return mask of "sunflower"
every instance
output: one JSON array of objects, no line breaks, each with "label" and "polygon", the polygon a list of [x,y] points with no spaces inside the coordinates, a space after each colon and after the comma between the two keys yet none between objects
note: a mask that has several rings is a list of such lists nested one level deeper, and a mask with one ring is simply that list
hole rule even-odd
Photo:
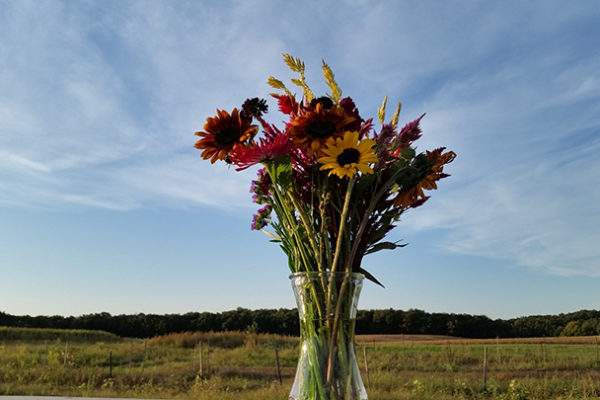
[{"label": "sunflower", "polygon": [[323,102],[317,102],[316,106],[305,113],[296,117],[292,122],[288,132],[293,138],[296,145],[303,150],[308,150],[312,154],[316,153],[325,146],[327,140],[331,138],[342,137],[348,126],[354,122],[355,118],[347,114],[342,107],[335,105],[328,108],[323,105]]},{"label": "sunflower", "polygon": [[345,176],[351,177],[359,171],[365,174],[370,174],[375,171],[367,164],[377,162],[377,157],[374,153],[373,146],[377,143],[373,140],[369,139],[358,140],[359,132],[353,132],[347,131],[342,138],[331,138],[327,143],[327,147],[321,151],[327,156],[321,157],[317,161],[323,165],[319,168],[322,170],[330,169],[329,175],[334,174],[341,178]]},{"label": "sunflower", "polygon": [[211,163],[215,163],[218,160],[224,160],[236,145],[249,139],[257,133],[259,127],[251,124],[251,119],[242,118],[236,107],[230,115],[227,111],[217,109],[217,116],[207,118],[207,123],[203,126],[204,131],[197,132],[194,134],[202,138],[195,143],[195,148],[203,150],[201,156],[205,159],[210,159]]}]

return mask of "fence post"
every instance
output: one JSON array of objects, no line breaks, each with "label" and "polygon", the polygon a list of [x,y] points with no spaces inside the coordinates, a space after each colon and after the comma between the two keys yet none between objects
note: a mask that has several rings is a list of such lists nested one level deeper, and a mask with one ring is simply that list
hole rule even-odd
[{"label": "fence post", "polygon": [[209,343],[208,341],[206,346],[207,348],[206,353],[207,351],[206,360],[206,366],[207,374],[210,374],[210,348]]},{"label": "fence post", "polygon": [[368,365],[366,349],[366,345],[364,345],[363,348],[363,355],[364,359],[365,369],[367,384],[367,388],[370,389],[370,382],[369,369]]},{"label": "fence post", "polygon": [[129,346],[129,352],[128,369],[128,374],[132,373],[131,372],[132,360],[132,343],[130,343]]},{"label": "fence post", "polygon": [[143,373],[145,366],[145,364],[147,356],[147,339],[144,339],[144,353],[141,368]]},{"label": "fence post", "polygon": [[275,345],[275,350],[276,362],[278,378],[280,385],[282,384],[282,378],[280,364],[279,356],[278,351],[278,349]]},{"label": "fence post", "polygon": [[113,377],[113,373],[112,352],[111,350],[109,353],[109,378],[111,378]]},{"label": "fence post", "polygon": [[483,361],[483,391],[486,392],[487,390],[487,346],[484,346]]},{"label": "fence post", "polygon": [[67,364],[68,345],[68,339],[65,339],[65,345],[64,358],[63,365],[66,366]]},{"label": "fence post", "polygon": [[199,367],[198,369],[200,377],[203,377],[203,350],[202,352],[203,346],[202,341],[200,341],[199,344]]}]

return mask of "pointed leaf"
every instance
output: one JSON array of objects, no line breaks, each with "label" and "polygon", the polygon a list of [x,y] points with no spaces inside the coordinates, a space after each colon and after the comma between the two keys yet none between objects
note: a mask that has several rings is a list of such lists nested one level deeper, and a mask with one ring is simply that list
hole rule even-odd
[{"label": "pointed leaf", "polygon": [[359,267],[357,271],[356,272],[362,273],[367,279],[382,287],[383,288],[385,288],[385,286],[380,282],[371,274],[367,271],[360,267]]},{"label": "pointed leaf", "polygon": [[404,247],[408,244],[404,243],[405,244],[399,244],[396,242],[381,242],[369,248],[365,254],[370,254],[383,250],[393,250],[400,247]]}]

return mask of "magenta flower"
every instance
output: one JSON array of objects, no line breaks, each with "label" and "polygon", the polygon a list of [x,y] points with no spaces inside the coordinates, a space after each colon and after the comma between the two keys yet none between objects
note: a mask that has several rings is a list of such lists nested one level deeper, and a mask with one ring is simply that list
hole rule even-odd
[{"label": "magenta flower", "polygon": [[272,140],[261,138],[258,143],[254,143],[247,146],[237,146],[230,155],[231,161],[238,166],[237,171],[243,170],[267,160],[273,160],[279,156],[284,155],[290,155],[294,147],[293,141],[289,135],[282,133],[277,133]]}]

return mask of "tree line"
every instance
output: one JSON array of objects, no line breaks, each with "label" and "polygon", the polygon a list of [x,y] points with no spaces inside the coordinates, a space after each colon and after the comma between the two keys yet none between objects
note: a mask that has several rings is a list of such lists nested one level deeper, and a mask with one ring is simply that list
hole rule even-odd
[{"label": "tree line", "polygon": [[[106,312],[67,317],[59,316],[17,316],[0,312],[0,326],[66,329],[103,330],[124,337],[147,338],[172,333],[196,331],[204,332],[235,331],[249,331],[289,335],[299,335],[299,329],[297,309],[267,309],[251,310],[243,308],[216,313],[206,312],[196,312],[160,315],[154,314],[112,315]],[[443,313],[429,313],[416,309],[407,310],[382,309],[378,310],[358,310],[355,329],[357,334],[421,334],[444,335],[468,338],[551,337],[556,336],[587,336],[600,334],[600,310],[583,310],[567,314],[528,316],[505,320],[501,319],[492,320],[486,316],[478,315]]]}]

